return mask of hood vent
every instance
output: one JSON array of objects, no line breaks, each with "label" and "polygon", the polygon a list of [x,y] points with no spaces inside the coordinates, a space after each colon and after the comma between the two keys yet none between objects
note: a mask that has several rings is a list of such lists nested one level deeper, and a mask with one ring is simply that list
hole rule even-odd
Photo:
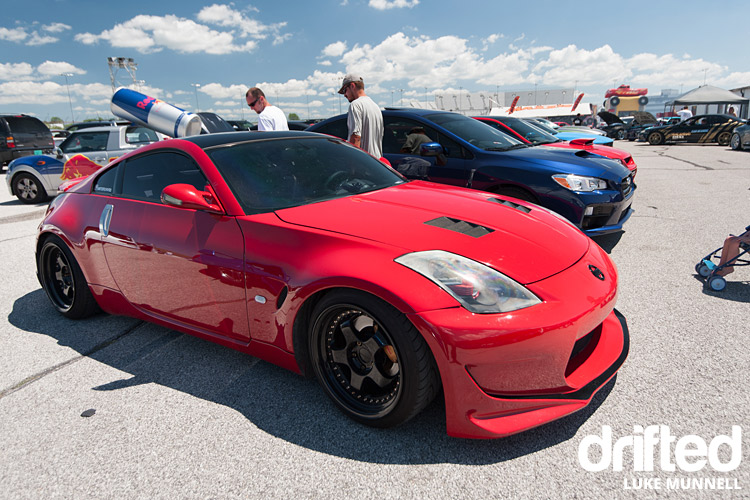
[{"label": "hood vent", "polygon": [[531,209],[525,206],[506,200],[495,198],[489,198],[486,200],[493,202],[501,204],[525,213],[530,213]]},{"label": "hood vent", "polygon": [[476,238],[492,233],[494,230],[483,226],[465,221],[444,216],[425,222],[425,224],[449,230]]}]

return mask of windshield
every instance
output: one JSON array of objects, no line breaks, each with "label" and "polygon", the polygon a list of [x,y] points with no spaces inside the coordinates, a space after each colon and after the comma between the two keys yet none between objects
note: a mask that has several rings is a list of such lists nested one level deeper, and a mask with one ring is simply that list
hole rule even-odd
[{"label": "windshield", "polygon": [[521,142],[507,135],[474,119],[454,113],[446,113],[442,114],[432,114],[424,117],[437,124],[478,148],[490,151],[501,151],[518,148],[527,146]]},{"label": "windshield", "polygon": [[523,137],[534,145],[548,144],[558,142],[562,142],[558,138],[551,134],[532,124],[517,118],[502,118],[501,122]]},{"label": "windshield", "polygon": [[246,214],[262,213],[376,190],[404,183],[405,179],[373,157],[357,148],[337,139],[320,136],[308,138],[289,138],[254,141],[205,149],[207,153],[231,189]]}]

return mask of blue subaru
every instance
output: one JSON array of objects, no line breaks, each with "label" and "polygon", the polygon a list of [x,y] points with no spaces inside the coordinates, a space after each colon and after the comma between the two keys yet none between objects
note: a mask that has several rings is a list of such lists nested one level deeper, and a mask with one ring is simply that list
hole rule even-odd
[{"label": "blue subaru", "polygon": [[[393,167],[411,178],[420,178],[435,182],[482,190],[535,203],[562,215],[590,236],[594,236],[620,231],[633,212],[631,206],[636,187],[630,170],[617,161],[582,150],[532,148],[474,119],[455,113],[431,110],[386,108],[383,112],[384,123],[383,154]],[[339,115],[308,127],[307,131],[322,133],[346,139],[347,135],[346,115]],[[427,138],[408,142],[420,145],[413,150],[404,147],[408,135],[413,133],[425,134]]]}]

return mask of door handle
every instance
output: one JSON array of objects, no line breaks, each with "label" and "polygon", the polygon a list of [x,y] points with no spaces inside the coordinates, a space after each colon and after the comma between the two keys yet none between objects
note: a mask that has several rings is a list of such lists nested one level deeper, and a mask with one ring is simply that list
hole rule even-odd
[{"label": "door handle", "polygon": [[104,208],[100,217],[99,223],[99,227],[100,233],[103,237],[107,237],[109,232],[109,228],[111,220],[113,209],[113,205],[107,204]]}]

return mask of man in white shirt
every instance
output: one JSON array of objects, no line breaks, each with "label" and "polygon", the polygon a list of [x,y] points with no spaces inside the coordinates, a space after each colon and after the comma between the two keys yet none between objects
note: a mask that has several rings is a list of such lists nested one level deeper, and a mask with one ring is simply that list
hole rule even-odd
[{"label": "man in white shirt", "polygon": [[687,106],[684,106],[682,110],[678,111],[677,113],[680,117],[681,121],[684,121],[693,116],[692,112],[689,110]]},{"label": "man in white shirt", "polygon": [[282,110],[275,106],[269,104],[262,90],[256,87],[252,87],[246,93],[246,101],[249,107],[258,113],[258,131],[289,131],[286,117]]},{"label": "man in white shirt", "polygon": [[376,158],[382,158],[382,141],[384,130],[382,113],[379,107],[370,97],[365,94],[363,78],[355,74],[347,74],[344,78],[339,94],[343,94],[350,103],[347,119],[348,132],[347,140],[351,143],[369,153]]}]

